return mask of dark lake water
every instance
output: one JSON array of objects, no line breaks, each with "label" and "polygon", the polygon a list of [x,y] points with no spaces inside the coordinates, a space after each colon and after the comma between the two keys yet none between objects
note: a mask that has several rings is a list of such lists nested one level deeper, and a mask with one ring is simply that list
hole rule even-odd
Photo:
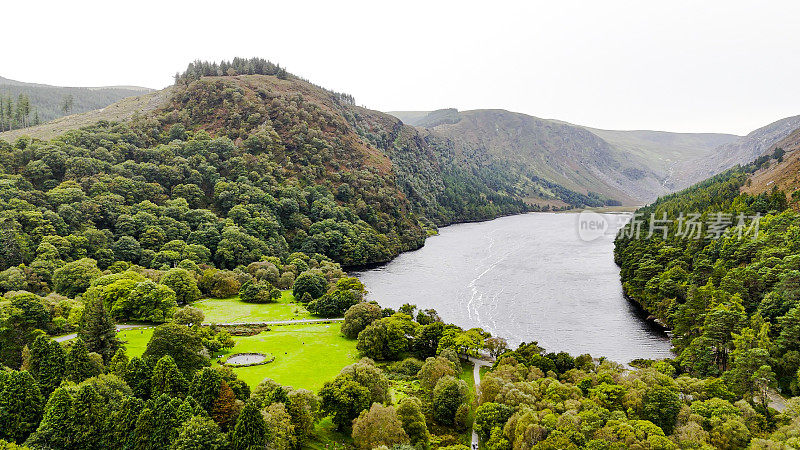
[{"label": "dark lake water", "polygon": [[[623,296],[618,269],[613,260],[613,231],[590,241],[580,238],[577,230],[578,214],[531,213],[501,218],[486,222],[462,224],[442,228],[439,235],[429,238],[423,248],[403,254],[388,264],[357,274],[369,291],[368,298],[386,307],[396,308],[405,303],[436,309],[444,320],[466,328],[481,327],[495,335],[506,338],[510,344],[535,341],[550,351],[566,351],[573,354],[588,353],[626,363],[636,358],[661,358],[671,356],[669,339],[664,332],[643,319],[641,312]],[[624,216],[603,214],[603,218],[615,227],[624,222]]]}]

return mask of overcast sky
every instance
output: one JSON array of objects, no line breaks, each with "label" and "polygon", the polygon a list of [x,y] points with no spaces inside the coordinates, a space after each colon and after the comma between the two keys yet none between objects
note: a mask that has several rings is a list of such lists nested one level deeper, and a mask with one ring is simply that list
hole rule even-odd
[{"label": "overcast sky", "polygon": [[289,71],[328,88],[353,94],[358,103],[377,110],[407,110],[500,108],[602,128],[745,133],[780,118],[800,114],[800,2],[676,1],[629,1],[466,2],[424,1],[315,2],[160,1],[112,2],[106,1],[32,1],[2,2],[4,44],[0,56],[0,76],[25,81],[59,85],[86,86],[126,84],[160,88],[171,83],[172,75],[192,60],[258,56],[283,64]]}]

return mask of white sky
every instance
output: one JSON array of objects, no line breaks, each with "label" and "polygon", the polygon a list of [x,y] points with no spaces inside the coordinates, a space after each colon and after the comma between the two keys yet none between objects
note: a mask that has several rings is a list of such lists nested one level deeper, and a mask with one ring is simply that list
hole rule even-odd
[{"label": "white sky", "polygon": [[0,8],[4,44],[0,53],[0,76],[24,81],[77,86],[133,84],[157,88],[170,84],[174,72],[183,70],[190,60],[258,56],[267,58],[320,85],[353,94],[358,103],[377,110],[406,110],[500,108],[602,128],[745,133],[775,120],[800,113],[800,2],[792,1],[531,1],[521,2],[413,1],[323,2],[291,1],[270,2],[139,0],[135,2],[93,1],[3,1]]}]

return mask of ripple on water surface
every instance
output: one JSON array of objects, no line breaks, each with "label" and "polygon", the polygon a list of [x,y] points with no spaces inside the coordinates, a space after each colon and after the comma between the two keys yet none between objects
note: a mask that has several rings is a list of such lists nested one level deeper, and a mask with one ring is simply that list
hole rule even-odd
[{"label": "ripple on water surface", "polygon": [[549,351],[566,351],[573,354],[588,353],[626,363],[635,358],[661,358],[671,356],[669,340],[663,331],[644,321],[640,311],[623,296],[618,269],[613,260],[613,236],[606,235],[588,242],[577,237],[577,214],[531,213],[477,223],[461,224],[442,228],[439,235],[428,239],[423,249],[403,254],[388,264],[358,274],[370,293],[368,298],[395,309],[405,303],[436,309],[444,320],[466,328],[479,326],[514,343],[537,341]]}]

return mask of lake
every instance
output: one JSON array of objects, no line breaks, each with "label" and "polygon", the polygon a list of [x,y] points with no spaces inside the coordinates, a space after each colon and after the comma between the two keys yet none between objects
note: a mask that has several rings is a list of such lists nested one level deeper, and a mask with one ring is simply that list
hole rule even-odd
[{"label": "lake", "polygon": [[439,235],[429,238],[421,249],[402,254],[388,264],[357,273],[369,292],[367,299],[376,301],[383,307],[397,308],[405,303],[436,309],[444,321],[456,324],[464,328],[479,327],[506,339],[514,347],[521,342],[536,341],[549,351],[566,351],[574,355],[588,353],[626,363],[636,358],[662,358],[672,356],[668,337],[664,331],[644,320],[643,312],[623,296],[618,267],[613,260],[613,234],[629,217],[618,214],[593,214],[609,224],[605,232],[578,236],[578,213],[530,213],[499,218],[491,221],[453,225],[440,229]]}]

